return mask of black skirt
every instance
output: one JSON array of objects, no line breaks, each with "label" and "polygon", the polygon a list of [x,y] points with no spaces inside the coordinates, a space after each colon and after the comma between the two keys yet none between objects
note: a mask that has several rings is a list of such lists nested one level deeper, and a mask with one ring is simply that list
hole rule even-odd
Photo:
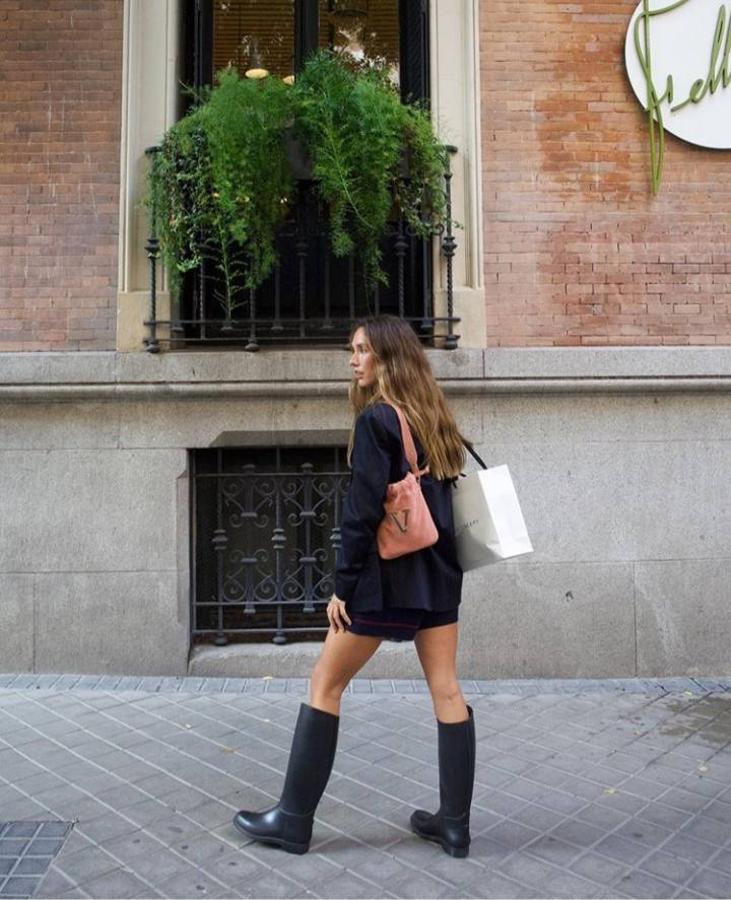
[{"label": "black skirt", "polygon": [[414,639],[417,631],[458,622],[458,606],[446,611],[434,612],[421,609],[403,608],[392,608],[378,611],[348,612],[352,624],[345,626],[347,631],[356,634],[381,638],[394,641],[409,641]]}]

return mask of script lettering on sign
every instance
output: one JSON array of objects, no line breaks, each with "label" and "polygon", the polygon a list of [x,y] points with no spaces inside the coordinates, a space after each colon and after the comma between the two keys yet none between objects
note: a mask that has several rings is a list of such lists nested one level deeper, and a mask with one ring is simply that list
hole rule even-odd
[{"label": "script lettering on sign", "polygon": [[625,60],[629,79],[634,91],[647,113],[650,149],[651,181],[654,194],[659,188],[664,164],[664,134],[666,130],[680,138],[694,144],[717,149],[731,149],[731,91],[726,90],[731,84],[731,16],[728,3],[711,0],[680,0],[663,6],[653,0],[641,0],[630,21],[625,44]]}]

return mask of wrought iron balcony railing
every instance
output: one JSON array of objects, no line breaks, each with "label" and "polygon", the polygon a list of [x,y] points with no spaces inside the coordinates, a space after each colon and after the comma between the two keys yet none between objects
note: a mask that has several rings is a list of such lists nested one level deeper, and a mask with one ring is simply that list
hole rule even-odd
[{"label": "wrought iron balcony railing", "polygon": [[[382,266],[388,276],[388,285],[366,286],[354,257],[338,258],[331,252],[327,221],[323,218],[312,180],[298,180],[298,200],[293,216],[283,225],[278,238],[279,262],[269,279],[257,289],[247,291],[232,314],[227,314],[216,298],[221,292],[220,280],[209,261],[185,276],[180,296],[173,301],[170,319],[158,319],[157,283],[159,244],[153,221],[146,249],[150,265],[150,311],[145,349],[156,354],[163,346],[182,347],[205,345],[241,346],[252,352],[264,345],[344,344],[354,321],[366,314],[390,313],[410,321],[418,334],[429,345],[449,349],[457,348],[456,319],[453,308],[453,263],[456,247],[451,210],[451,171],[448,164],[443,178],[447,209],[446,223],[431,240],[416,236],[400,217],[391,222],[381,242]],[[435,240],[444,261],[446,294],[443,311],[435,313],[433,263]]]}]

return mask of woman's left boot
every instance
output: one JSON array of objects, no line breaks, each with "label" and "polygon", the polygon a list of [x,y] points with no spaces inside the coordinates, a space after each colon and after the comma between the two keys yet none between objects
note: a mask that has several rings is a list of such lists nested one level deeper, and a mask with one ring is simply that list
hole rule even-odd
[{"label": "woman's left boot", "polygon": [[427,840],[439,843],[446,853],[454,857],[464,858],[468,855],[470,842],[469,821],[474,781],[476,748],[473,709],[467,705],[468,719],[458,723],[443,723],[437,719],[440,796],[440,808],[434,815],[422,810],[415,810],[410,821],[413,832]]},{"label": "woman's left boot", "polygon": [[338,736],[339,717],[302,703],[295,729],[284,786],[279,803],[271,809],[260,813],[241,810],[234,817],[234,825],[249,838],[280,847],[289,853],[304,854],[309,848],[315,811],[324,791],[332,769]]}]

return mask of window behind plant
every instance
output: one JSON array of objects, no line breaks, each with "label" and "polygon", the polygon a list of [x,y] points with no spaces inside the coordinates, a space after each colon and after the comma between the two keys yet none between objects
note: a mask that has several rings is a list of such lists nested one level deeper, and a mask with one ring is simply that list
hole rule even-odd
[{"label": "window behind plant", "polygon": [[231,66],[238,69],[241,75],[266,72],[280,78],[293,75],[295,56],[295,0],[217,0],[213,5],[213,42],[212,55],[214,71]]},{"label": "window behind plant", "polygon": [[[157,223],[171,290],[171,341],[239,344],[252,351],[264,344],[341,343],[348,335],[351,321],[365,314],[387,312],[409,319],[423,340],[432,341],[439,331],[433,304],[433,236],[443,224],[443,150],[436,146],[428,113],[417,111],[411,101],[428,100],[428,3],[424,0],[188,0],[183,35],[187,64],[182,81],[197,90],[185,92],[190,108],[156,160]],[[397,114],[383,93],[402,99]],[[192,99],[196,93],[205,100],[202,113]],[[314,103],[301,102],[311,89]]]},{"label": "window behind plant", "polygon": [[199,84],[211,84],[215,71],[230,66],[251,77],[261,76],[265,72],[283,79],[294,76],[298,67],[298,45],[304,57],[317,49],[330,49],[356,60],[379,60],[388,63],[394,84],[401,86],[404,99],[426,97],[428,93],[425,52],[425,4],[420,0],[196,0],[197,26],[190,25],[196,31],[197,54],[202,54],[203,64],[197,67],[196,79]]},{"label": "window behind plant", "polygon": [[339,0],[320,0],[319,9],[320,34],[319,47],[350,55],[356,60],[377,59],[387,62],[395,84],[400,84],[399,62],[399,0]]}]

